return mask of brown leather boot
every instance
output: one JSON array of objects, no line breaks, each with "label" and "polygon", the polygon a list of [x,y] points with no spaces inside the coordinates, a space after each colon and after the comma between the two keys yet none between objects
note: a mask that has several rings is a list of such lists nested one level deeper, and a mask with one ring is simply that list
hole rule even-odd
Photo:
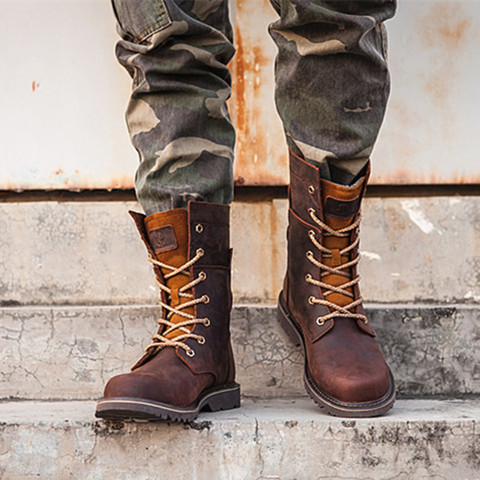
[{"label": "brown leather boot", "polygon": [[216,411],[240,407],[240,387],[235,381],[234,361],[230,340],[229,326],[232,301],[230,286],[229,206],[190,201],[188,210],[180,209],[159,213],[146,217],[138,213],[131,212],[149,254],[162,295],[163,316],[158,321],[160,327],[151,344],[147,346],[145,355],[139,360],[130,373],[116,376],[107,383],[103,399],[98,402],[95,416],[109,419],[128,418],[158,420],[190,421],[196,418],[200,410]]},{"label": "brown leather boot", "polygon": [[360,294],[358,282],[360,204],[366,188],[369,172],[352,187],[342,186],[322,179],[318,168],[290,153],[290,200],[288,236],[288,266],[283,290],[279,296],[278,317],[284,329],[296,345],[303,344],[305,355],[305,384],[307,391],[317,404],[333,415],[349,417],[367,417],[385,414],[393,405],[395,398],[394,380],[376,340],[374,331],[365,314]]}]

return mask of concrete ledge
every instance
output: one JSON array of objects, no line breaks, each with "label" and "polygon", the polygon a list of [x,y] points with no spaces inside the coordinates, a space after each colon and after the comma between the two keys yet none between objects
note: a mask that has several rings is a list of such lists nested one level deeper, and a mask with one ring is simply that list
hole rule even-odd
[{"label": "concrete ledge", "polygon": [[[159,295],[144,248],[127,213],[129,209],[141,210],[135,202],[36,202],[32,203],[0,203],[0,305],[27,304],[128,304],[155,303]],[[414,302],[471,303],[480,301],[480,250],[480,197],[428,197],[424,198],[366,198],[364,204],[361,248],[363,256],[360,268],[363,295],[369,302]],[[237,303],[274,303],[281,288],[285,270],[287,207],[286,199],[270,199],[256,202],[234,202],[232,209],[232,241],[234,252],[232,277],[234,294]]]},{"label": "concrete ledge", "polygon": [[68,478],[95,480],[126,479],[144,480],[158,478],[225,480],[323,479],[336,480],[354,479],[358,480],[477,479],[480,466],[480,402],[456,400],[434,401],[409,400],[399,401],[389,416],[372,419],[351,420],[329,417],[308,400],[288,399],[265,403],[245,402],[240,409],[212,414],[201,414],[198,420],[188,425],[170,424],[106,423],[93,420],[94,402],[17,402],[0,404],[0,477],[11,480],[29,480],[40,478],[64,480]]},{"label": "concrete ledge", "polygon": [[[125,306],[121,307],[13,307],[0,309],[0,350],[2,354],[2,365],[0,375],[0,398],[41,399],[94,399],[101,396],[105,382],[113,375],[127,371],[140,356],[155,330],[159,309],[151,306]],[[480,308],[461,306],[429,306],[415,305],[405,306],[373,305],[368,307],[367,312],[376,330],[382,347],[395,375],[399,395],[415,397],[436,395],[449,396],[480,394]],[[268,398],[305,395],[303,384],[303,355],[286,338],[277,323],[275,306],[236,306],[233,311],[232,332],[237,368],[237,379],[241,383],[243,396]]]}]

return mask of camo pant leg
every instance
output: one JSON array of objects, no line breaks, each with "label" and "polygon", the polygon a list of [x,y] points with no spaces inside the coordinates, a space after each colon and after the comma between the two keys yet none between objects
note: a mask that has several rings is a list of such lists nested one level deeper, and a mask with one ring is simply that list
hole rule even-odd
[{"label": "camo pant leg", "polygon": [[120,63],[126,68],[133,80],[133,89],[126,115],[127,123],[133,144],[141,158],[135,181],[137,197],[147,214],[185,207],[189,200],[200,200],[218,203],[231,203],[233,196],[233,152],[235,136],[226,103],[231,91],[231,77],[226,65],[233,56],[232,31],[228,15],[228,2],[224,0],[112,0],[121,39],[115,49]]},{"label": "camo pant leg", "polygon": [[279,48],[276,63],[276,106],[283,122],[289,146],[296,153],[319,165],[324,178],[330,178],[333,171],[345,183],[360,172],[368,160],[383,120],[390,88],[389,74],[386,59],[386,39],[383,22],[394,15],[396,8],[396,0],[270,0],[280,16],[279,20],[269,26],[270,33]]}]

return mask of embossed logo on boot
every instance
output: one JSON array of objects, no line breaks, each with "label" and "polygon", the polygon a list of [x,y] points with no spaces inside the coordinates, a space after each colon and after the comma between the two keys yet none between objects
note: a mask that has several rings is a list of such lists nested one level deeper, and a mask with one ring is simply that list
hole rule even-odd
[{"label": "embossed logo on boot", "polygon": [[360,196],[350,201],[343,201],[330,197],[327,198],[324,209],[324,214],[332,218],[341,219],[345,219],[353,217],[358,211],[360,204]]},{"label": "embossed logo on boot", "polygon": [[176,239],[174,230],[172,226],[168,225],[163,227],[155,229],[149,232],[150,243],[156,254],[167,252],[176,249],[178,245]]}]

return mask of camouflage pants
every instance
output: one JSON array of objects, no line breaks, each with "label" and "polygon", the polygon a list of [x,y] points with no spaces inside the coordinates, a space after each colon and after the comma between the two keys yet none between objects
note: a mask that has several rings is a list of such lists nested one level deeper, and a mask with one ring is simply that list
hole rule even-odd
[{"label": "camouflage pants", "polygon": [[[227,0],[112,0],[121,37],[116,49],[118,59],[133,78],[133,89],[126,116],[133,144],[141,158],[135,181],[137,196],[147,214],[184,206],[190,200],[201,200],[218,203],[231,203],[233,196],[233,166],[235,134],[226,103],[231,91],[231,77],[227,65],[234,53]],[[394,15],[397,0],[270,0],[280,18],[268,28],[279,50],[275,67],[277,108],[283,122],[289,148],[320,166],[323,175],[328,179],[333,175],[347,182],[363,168],[371,152],[384,116],[390,85],[386,57],[386,41],[383,22]]]}]

